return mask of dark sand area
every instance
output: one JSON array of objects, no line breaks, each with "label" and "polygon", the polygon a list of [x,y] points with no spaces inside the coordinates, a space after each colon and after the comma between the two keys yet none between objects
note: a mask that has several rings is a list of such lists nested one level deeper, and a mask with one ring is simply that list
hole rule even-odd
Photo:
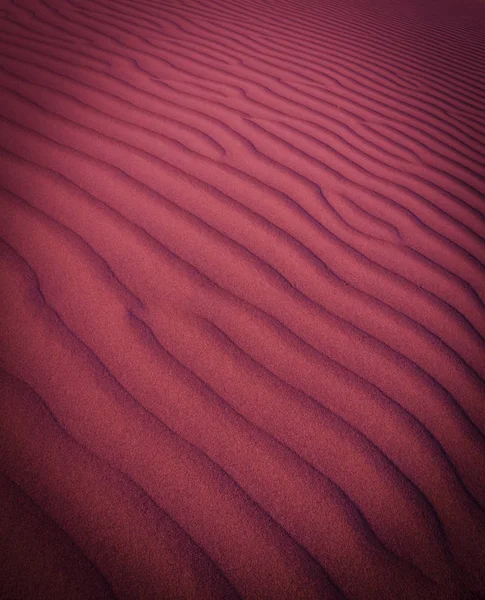
[{"label": "dark sand area", "polygon": [[311,600],[461,600],[485,597],[485,1],[471,0],[0,0],[0,600],[188,599]]}]

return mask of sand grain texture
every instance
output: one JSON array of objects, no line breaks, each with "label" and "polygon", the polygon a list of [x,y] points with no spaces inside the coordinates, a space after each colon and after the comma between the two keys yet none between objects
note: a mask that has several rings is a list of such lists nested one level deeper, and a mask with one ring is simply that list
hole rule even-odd
[{"label": "sand grain texture", "polygon": [[485,4],[479,1],[257,0],[1,0],[0,27],[0,598],[5,599],[329,599],[452,600],[485,598]]}]

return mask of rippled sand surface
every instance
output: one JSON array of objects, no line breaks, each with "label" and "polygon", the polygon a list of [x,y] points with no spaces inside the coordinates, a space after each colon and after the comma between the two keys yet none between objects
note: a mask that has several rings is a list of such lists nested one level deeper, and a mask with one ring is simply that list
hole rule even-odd
[{"label": "rippled sand surface", "polygon": [[485,598],[485,2],[473,0],[0,0],[0,563],[0,599],[244,599],[452,600]]}]

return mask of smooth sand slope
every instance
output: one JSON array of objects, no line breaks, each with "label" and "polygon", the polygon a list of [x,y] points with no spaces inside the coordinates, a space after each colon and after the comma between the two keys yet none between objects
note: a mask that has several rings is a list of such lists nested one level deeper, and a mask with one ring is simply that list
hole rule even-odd
[{"label": "smooth sand slope", "polygon": [[485,598],[485,2],[473,0],[0,0],[0,441],[0,599],[265,599],[434,600]]}]

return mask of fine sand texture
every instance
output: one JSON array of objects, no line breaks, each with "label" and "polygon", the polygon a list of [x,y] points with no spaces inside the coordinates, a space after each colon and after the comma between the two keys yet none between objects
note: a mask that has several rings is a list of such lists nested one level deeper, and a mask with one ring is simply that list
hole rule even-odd
[{"label": "fine sand texture", "polygon": [[477,0],[0,0],[0,600],[222,600],[468,600],[485,598],[485,4]]}]

